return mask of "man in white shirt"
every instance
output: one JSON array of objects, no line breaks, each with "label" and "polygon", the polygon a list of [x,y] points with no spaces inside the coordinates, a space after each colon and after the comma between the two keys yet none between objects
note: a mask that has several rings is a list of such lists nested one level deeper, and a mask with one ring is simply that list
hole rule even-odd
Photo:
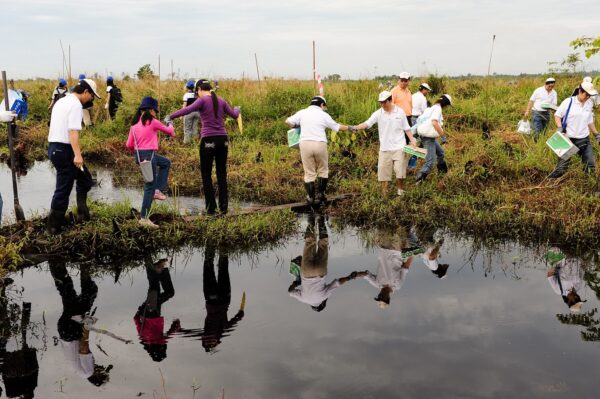
[{"label": "man in white shirt", "polygon": [[79,143],[79,132],[82,128],[82,104],[93,101],[95,97],[100,98],[97,93],[96,84],[92,79],[84,79],[79,82],[69,94],[57,101],[52,110],[48,140],[49,144],[48,151],[49,158],[56,169],[56,188],[52,199],[50,212],[47,221],[47,229],[50,234],[58,234],[64,222],[64,216],[69,204],[69,198],[73,185],[76,181],[78,216],[85,220],[89,219],[89,211],[87,207],[87,194],[92,186],[91,176],[85,167]]},{"label": "man in white shirt", "polygon": [[[596,135],[598,132],[594,124],[594,120],[593,109],[589,100],[592,96],[597,96],[598,93],[591,82],[584,82],[580,85],[578,95],[565,99],[555,113],[555,122],[557,127],[564,133],[579,150],[577,154],[580,156],[584,165],[584,169],[587,173],[594,174],[595,170],[595,160],[593,152],[593,148],[590,141],[590,132]],[[555,169],[547,178],[559,178],[565,173],[570,163],[570,159],[564,159],[560,158]]]},{"label": "man in white shirt", "polygon": [[544,108],[543,105],[547,104],[557,106],[557,94],[554,89],[555,83],[555,79],[551,77],[545,81],[545,85],[536,89],[531,96],[524,114],[524,118],[528,119],[530,111],[533,109],[532,118],[532,128],[535,142],[539,137],[539,136],[547,127],[550,120],[550,113],[548,108]]},{"label": "man in white shirt", "polygon": [[392,178],[392,170],[395,174],[396,180],[397,195],[404,195],[403,182],[406,177],[406,170],[408,158],[402,149],[406,146],[406,140],[405,133],[409,138],[411,146],[416,147],[416,142],[414,138],[405,114],[403,110],[392,102],[392,94],[388,91],[382,91],[378,98],[381,108],[373,113],[368,120],[350,129],[355,130],[369,128],[377,123],[378,127],[380,146],[378,166],[378,179],[382,184],[382,190],[385,195],[388,190],[388,185]]},{"label": "man in white shirt", "polygon": [[570,258],[565,258],[555,264],[547,273],[547,278],[550,285],[556,294],[561,296],[563,301],[572,312],[580,312],[584,302],[578,293],[583,287],[583,272],[578,259]]},{"label": "man in white shirt", "polygon": [[411,126],[415,125],[417,120],[429,106],[426,96],[431,90],[431,87],[426,83],[420,83],[419,90],[412,95],[412,107]]},{"label": "man in white shirt", "polygon": [[[348,126],[338,123],[326,112],[327,108],[327,104],[325,98],[321,96],[315,96],[312,99],[309,107],[298,112],[286,119],[286,123],[291,127],[300,127],[301,131],[300,138],[300,153],[304,171],[304,177],[305,189],[307,193],[307,203],[310,205],[316,205],[326,201],[325,193],[328,182],[328,164],[327,139],[325,129],[328,128],[336,132],[348,130]],[[315,182],[318,178],[318,187],[315,187]],[[316,188],[319,190],[315,197]]]},{"label": "man in white shirt", "polygon": [[[192,141],[195,136],[197,136],[199,131],[198,128],[200,114],[197,110],[196,112],[192,112],[184,116],[184,138],[183,142],[188,143]],[[194,80],[189,80],[186,84],[186,92],[183,96],[183,106],[181,107],[186,107],[194,103],[198,97],[195,91],[195,84]]]}]

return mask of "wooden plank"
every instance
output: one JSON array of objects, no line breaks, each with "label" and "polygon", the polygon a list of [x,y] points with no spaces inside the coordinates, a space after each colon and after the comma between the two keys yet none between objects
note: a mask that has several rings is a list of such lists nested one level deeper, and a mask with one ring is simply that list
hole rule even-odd
[{"label": "wooden plank", "polygon": [[[305,201],[303,202],[298,202],[278,205],[270,206],[256,206],[245,208],[230,213],[226,216],[239,216],[257,213],[264,213],[279,210],[289,209],[295,212],[305,212],[310,210],[314,207],[309,206]],[[326,200],[325,206],[328,206],[340,201],[354,197],[356,194],[348,193],[330,197]],[[183,217],[184,222],[191,222],[208,217],[205,213],[200,215],[191,215]],[[323,205],[321,205],[313,208],[320,208]]]}]

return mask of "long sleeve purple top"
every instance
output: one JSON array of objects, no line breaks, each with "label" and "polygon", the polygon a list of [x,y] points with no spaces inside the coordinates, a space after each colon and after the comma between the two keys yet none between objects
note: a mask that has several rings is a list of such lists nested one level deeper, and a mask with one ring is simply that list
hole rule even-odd
[{"label": "long sleeve purple top", "polygon": [[202,124],[200,135],[202,137],[223,135],[227,135],[224,125],[225,114],[226,114],[235,119],[240,115],[239,109],[234,110],[226,101],[219,97],[218,100],[219,105],[216,118],[215,116],[212,99],[211,96],[201,96],[194,103],[177,111],[170,115],[170,119],[174,119],[186,115],[192,112],[199,111]]}]

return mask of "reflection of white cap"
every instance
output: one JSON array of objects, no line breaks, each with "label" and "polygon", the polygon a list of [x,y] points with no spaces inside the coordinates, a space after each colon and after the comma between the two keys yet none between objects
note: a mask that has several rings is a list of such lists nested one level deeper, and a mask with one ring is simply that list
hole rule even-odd
[{"label": "reflection of white cap", "polygon": [[591,96],[594,96],[598,94],[598,91],[596,90],[591,82],[584,82],[586,81],[582,82],[581,87],[583,90]]},{"label": "reflection of white cap", "polygon": [[379,308],[383,310],[384,309],[385,309],[390,305],[383,301],[377,301],[378,305]]},{"label": "reflection of white cap", "polygon": [[581,310],[583,303],[584,302],[579,302],[573,305],[569,308],[571,312],[575,313],[579,313]]},{"label": "reflection of white cap", "polygon": [[401,72],[399,76],[400,79],[410,79],[411,77],[411,75],[407,72]]},{"label": "reflection of white cap", "polygon": [[388,91],[385,90],[381,92],[378,97],[378,102],[382,102],[385,101],[392,96],[392,93]]}]

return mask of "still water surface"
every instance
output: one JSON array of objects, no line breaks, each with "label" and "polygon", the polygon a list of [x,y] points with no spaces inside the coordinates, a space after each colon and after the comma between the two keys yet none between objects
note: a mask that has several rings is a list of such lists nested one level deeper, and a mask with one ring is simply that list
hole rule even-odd
[{"label": "still water surface", "polygon": [[[349,228],[338,232],[331,221],[303,219],[306,230],[279,247],[252,254],[230,254],[215,247],[168,256],[167,264],[155,264],[161,256],[146,259],[147,264],[121,272],[87,273],[81,265],[45,264],[16,274],[3,296],[19,307],[24,301],[32,303],[31,320],[27,330],[27,345],[37,349],[38,376],[29,386],[38,398],[417,398],[596,398],[599,393],[600,343],[581,339],[585,327],[560,323],[556,314],[570,315],[569,309],[551,285],[546,272],[551,268],[537,253],[515,245],[473,252],[470,241],[446,237],[440,248],[437,263],[414,248],[432,249],[441,236],[400,229],[393,234],[372,232],[368,245],[363,234]],[[563,274],[562,286],[575,285],[584,301],[582,314],[600,306],[595,292],[587,284],[581,262],[574,260]],[[69,316],[95,309],[96,328],[106,329],[129,343],[92,331],[89,340],[90,355],[78,355],[82,327]],[[85,379],[94,365],[109,368],[108,381],[98,387]],[[16,320],[7,340],[7,352],[20,350],[23,340]],[[375,300],[382,284],[392,287],[387,308]],[[431,270],[447,263],[446,278],[441,278]],[[290,272],[293,259],[299,265],[300,279]],[[346,281],[353,271],[370,273]],[[313,310],[324,298],[329,298],[321,311]]]}]

